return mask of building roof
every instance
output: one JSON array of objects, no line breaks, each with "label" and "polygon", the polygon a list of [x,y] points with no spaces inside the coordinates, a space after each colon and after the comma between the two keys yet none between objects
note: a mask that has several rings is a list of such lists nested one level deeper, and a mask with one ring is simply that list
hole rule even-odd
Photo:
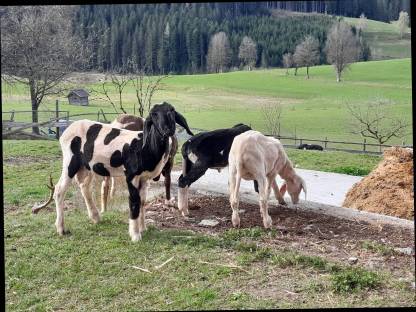
[{"label": "building roof", "polygon": [[71,90],[68,95],[69,96],[73,93],[78,96],[81,97],[88,97],[89,95],[87,91],[83,89],[73,89],[75,90]]}]

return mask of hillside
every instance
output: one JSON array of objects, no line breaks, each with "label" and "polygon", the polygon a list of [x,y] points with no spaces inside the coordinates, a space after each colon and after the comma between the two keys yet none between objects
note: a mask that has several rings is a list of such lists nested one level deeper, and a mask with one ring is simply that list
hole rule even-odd
[{"label": "hillside", "polygon": [[[371,56],[373,60],[377,60],[397,58],[406,58],[411,57],[411,32],[409,27],[406,34],[401,38],[395,22],[389,23],[372,20],[367,20],[367,28],[364,30],[363,35],[371,49]],[[343,18],[352,25],[357,25],[359,20],[358,18]]]},{"label": "hillside", "polygon": [[[324,65],[310,68],[310,80],[305,79],[305,69],[299,69],[297,77],[293,75],[293,69],[287,76],[284,69],[241,71],[220,74],[198,75],[175,75],[165,81],[164,89],[154,97],[153,102],[168,101],[185,115],[192,127],[206,129],[228,127],[240,122],[251,124],[255,129],[267,132],[260,108],[265,103],[283,103],[282,135],[295,135],[310,138],[320,138],[339,139],[351,141],[361,141],[360,137],[349,133],[348,124],[349,118],[344,103],[360,104],[380,98],[391,100],[390,113],[397,116],[405,116],[411,123],[411,66],[410,59],[392,60],[364,62],[353,64],[350,70],[346,72],[341,83],[336,83],[332,66]],[[29,101],[28,92],[21,87],[15,88],[3,87],[3,111],[12,110],[27,110]],[[66,98],[62,97],[60,101],[60,108],[75,113],[91,113],[90,118],[96,118],[99,109],[109,112],[113,111],[110,104],[92,98],[89,108],[69,105]],[[123,95],[125,105],[131,113],[135,97],[133,88],[130,84]],[[49,115],[54,115],[55,97],[41,105],[41,110],[50,109]],[[97,87],[96,83],[83,84],[77,85],[89,88]],[[405,139],[407,143],[411,142],[412,136],[410,133]],[[393,143],[403,143],[398,138]],[[25,116],[28,120],[30,115]]]}]

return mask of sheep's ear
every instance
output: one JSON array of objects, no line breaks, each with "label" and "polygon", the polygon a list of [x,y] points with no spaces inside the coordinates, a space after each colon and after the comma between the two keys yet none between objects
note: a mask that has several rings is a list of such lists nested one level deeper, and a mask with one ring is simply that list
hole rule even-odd
[{"label": "sheep's ear", "polygon": [[153,123],[150,117],[148,117],[148,118],[146,118],[144,123],[143,130],[143,147],[147,144],[149,140],[149,136],[151,128],[151,125],[152,127]]},{"label": "sheep's ear", "polygon": [[283,197],[286,192],[287,188],[287,185],[285,181],[280,188],[279,193],[280,191],[281,196]]},{"label": "sheep's ear", "polygon": [[188,134],[193,136],[194,135],[190,129],[189,128],[186,119],[179,113],[175,111],[175,122],[184,128]]}]

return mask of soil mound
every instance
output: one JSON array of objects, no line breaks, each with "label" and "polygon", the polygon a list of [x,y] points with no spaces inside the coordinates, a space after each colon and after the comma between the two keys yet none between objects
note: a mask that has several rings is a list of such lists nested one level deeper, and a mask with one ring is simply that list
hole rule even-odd
[{"label": "soil mound", "polygon": [[347,194],[342,206],[403,218],[413,220],[414,216],[413,162],[413,149],[407,148],[393,147],[384,151],[383,159],[373,171],[359,182],[354,184]]}]

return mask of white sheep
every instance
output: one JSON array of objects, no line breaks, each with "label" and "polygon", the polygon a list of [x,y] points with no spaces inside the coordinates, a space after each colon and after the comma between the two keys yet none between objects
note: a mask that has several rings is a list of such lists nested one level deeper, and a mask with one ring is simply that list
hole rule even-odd
[{"label": "white sheep", "polygon": [[[238,194],[241,178],[248,180],[255,180],[258,184],[260,209],[263,219],[264,228],[270,228],[272,224],[272,220],[268,213],[268,205],[267,203],[272,187],[277,200],[282,204],[285,204],[283,197],[287,189],[293,203],[297,204],[299,200],[299,194],[303,188],[306,200],[306,186],[305,182],[301,177],[297,175],[279,140],[272,137],[267,137],[257,131],[250,130],[235,137],[229,154],[229,174],[230,204],[233,211],[232,216],[232,223],[234,227],[240,227],[240,219],[238,213],[239,198]],[[279,191],[275,178],[278,173],[285,181]]]}]

